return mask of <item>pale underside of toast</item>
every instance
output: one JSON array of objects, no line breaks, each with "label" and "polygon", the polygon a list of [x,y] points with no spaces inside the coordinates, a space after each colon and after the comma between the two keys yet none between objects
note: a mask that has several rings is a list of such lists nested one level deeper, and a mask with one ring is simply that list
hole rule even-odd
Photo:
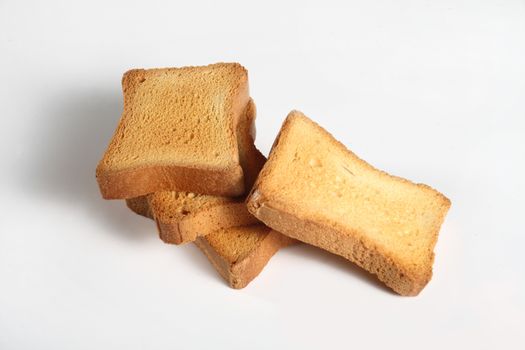
[{"label": "pale underside of toast", "polygon": [[[235,131],[239,118],[249,100],[248,86],[246,70],[238,64],[215,64],[209,66],[142,70],[131,70],[123,76],[124,110],[121,120],[106,152],[97,169],[97,176],[104,198],[127,198],[163,190],[178,190],[227,195],[240,195],[243,191],[243,175],[240,167],[236,135]],[[195,181],[196,177],[208,181]]]},{"label": "pale underside of toast", "polygon": [[288,116],[273,147],[268,161],[261,172],[248,199],[249,210],[264,223],[276,230],[292,237],[320,247],[345,257],[373,273],[396,292],[403,295],[416,295],[427,283],[432,276],[433,250],[441,224],[450,205],[450,201],[440,193],[425,185],[417,184],[375,169],[348,150],[323,129],[299,112],[294,111]]},{"label": "pale underside of toast", "polygon": [[[231,287],[236,289],[243,288],[253,280],[262,270],[272,256],[281,248],[292,244],[293,240],[261,224],[248,225],[250,226],[235,227],[219,230],[198,238],[195,243],[207,257],[222,277],[228,282]],[[126,200],[127,206],[136,213],[149,218],[153,218],[145,196]]]},{"label": "pale underside of toast", "polygon": [[[194,241],[198,235],[204,235],[222,228],[253,224],[258,222],[247,210],[243,197],[230,197],[203,195],[194,193],[170,191],[162,191],[148,195],[149,206],[156,221],[161,239],[167,243],[179,244]],[[243,169],[246,188],[250,189],[266,159],[256,148],[254,144],[254,125],[256,114],[255,104],[250,100],[243,117],[239,122],[237,135],[238,139],[240,163]]]}]

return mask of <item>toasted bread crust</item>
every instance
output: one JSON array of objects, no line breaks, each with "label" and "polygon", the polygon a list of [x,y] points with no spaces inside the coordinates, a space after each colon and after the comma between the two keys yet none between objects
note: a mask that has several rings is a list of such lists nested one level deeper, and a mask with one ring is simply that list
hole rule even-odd
[{"label": "toasted bread crust", "polygon": [[244,194],[244,189],[243,172],[240,166],[225,170],[195,168],[174,166],[155,166],[145,168],[101,173],[97,178],[102,195],[106,199],[112,199],[131,198],[162,190],[168,188],[172,190],[201,193],[206,193],[212,195],[217,195],[238,196]]},{"label": "toasted bread crust", "polygon": [[[226,196],[239,196],[245,192],[243,174],[242,169],[239,164],[239,159],[236,132],[238,122],[249,101],[249,90],[246,70],[240,64],[230,64],[221,63],[202,67],[192,67],[153,69],[148,70],[140,69],[131,70],[125,73],[122,80],[124,95],[124,110],[119,124],[104,156],[97,167],[96,175],[103,198],[108,199],[120,199],[131,198],[159,191],[184,191]],[[167,72],[188,72],[192,73],[204,69],[229,69],[236,72],[236,80],[232,83],[227,114],[227,121],[223,131],[230,136],[223,138],[227,144],[221,151],[227,162],[221,165],[217,164],[179,164],[175,161],[136,165],[131,163],[124,166],[120,160],[117,168],[113,162],[117,154],[126,154],[127,159],[134,159],[132,154],[127,155],[127,148],[121,148],[121,142],[125,138],[128,119],[134,112],[134,102],[133,98],[136,94],[137,87],[151,75]],[[160,154],[169,154],[165,151],[151,150]],[[207,94],[201,88],[198,93]],[[152,145],[157,145],[159,141],[152,141]],[[204,134],[197,137],[206,137]],[[155,140],[152,136],[149,140]]]},{"label": "toasted bread crust", "polygon": [[[385,172],[378,170],[359,158],[338,141],[334,139],[332,135],[299,112],[293,110],[284,122],[280,132],[274,143],[268,160],[262,170],[247,199],[248,210],[268,226],[284,234],[342,256],[352,261],[374,274],[388,286],[401,295],[417,295],[432,277],[432,264],[434,256],[432,251],[437,240],[439,229],[450,206],[450,200],[427,185],[413,183],[407,180],[390,175]],[[282,144],[283,136],[288,133],[295,119],[299,119],[320,129],[326,140],[333,147],[343,150],[356,162],[386,179],[394,180],[409,186],[416,186],[422,191],[427,191],[438,204],[438,211],[434,213],[436,218],[435,225],[427,233],[431,237],[429,245],[423,253],[426,257],[425,263],[420,266],[403,262],[389,252],[387,248],[368,238],[364,232],[346,227],[337,222],[314,219],[301,212],[301,203],[285,203],[280,199],[278,194],[268,188],[267,184],[271,181],[273,170],[279,156],[279,149],[287,146]]]},{"label": "toasted bread crust", "polygon": [[142,196],[139,197],[131,198],[125,200],[126,204],[129,209],[137,214],[148,218],[153,219],[153,216],[148,205],[147,198],[148,197]]}]

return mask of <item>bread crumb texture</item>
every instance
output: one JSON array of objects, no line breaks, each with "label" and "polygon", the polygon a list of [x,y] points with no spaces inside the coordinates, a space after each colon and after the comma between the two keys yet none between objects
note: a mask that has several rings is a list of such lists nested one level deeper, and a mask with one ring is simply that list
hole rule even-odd
[{"label": "bread crumb texture", "polygon": [[234,129],[238,116],[235,115],[237,99],[242,91],[247,89],[247,71],[238,64],[214,64],[209,66],[159,69],[140,69],[128,71],[123,78],[124,102],[124,112],[114,136],[100,164],[101,169],[115,171],[127,169],[163,165],[194,166],[226,168],[239,163]]},{"label": "bread crumb texture", "polygon": [[[265,205],[279,215],[285,213],[282,218],[272,218],[273,224],[265,223],[277,230],[298,239],[317,245],[351,260],[374,273],[382,280],[401,294],[417,294],[430,278],[432,273],[433,251],[441,224],[451,202],[440,193],[426,185],[411,182],[376,169],[355,155],[323,129],[298,111],[294,111],[289,114],[273,147],[268,161],[260,174],[249,201],[249,209],[260,219],[260,207]],[[286,216],[299,222],[311,223],[322,231],[315,235],[304,230],[304,226],[291,227],[282,222]]]},{"label": "bread crumb texture", "polygon": [[172,222],[178,222],[188,216],[200,211],[204,211],[214,206],[228,204],[237,202],[240,200],[233,197],[228,197],[205,195],[197,194],[190,192],[183,192],[166,191],[162,192],[159,192],[149,195],[149,204],[153,211],[156,220],[167,223]]},{"label": "bread crumb texture", "polygon": [[253,225],[229,228],[216,231],[204,237],[213,249],[225,260],[233,264],[245,258],[256,249],[266,236],[270,233],[271,229],[261,224],[259,225]]}]

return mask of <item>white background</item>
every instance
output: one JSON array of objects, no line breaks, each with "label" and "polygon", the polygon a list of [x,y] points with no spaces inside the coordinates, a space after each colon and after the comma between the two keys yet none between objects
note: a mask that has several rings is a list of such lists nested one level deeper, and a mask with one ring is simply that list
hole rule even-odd
[{"label": "white background", "polygon": [[[441,349],[445,348],[524,349],[525,297],[524,229],[525,204],[525,0],[376,1],[271,3],[211,2],[53,1],[39,2],[0,0],[0,213],[0,349],[151,349],[366,348]],[[258,106],[258,145],[266,154],[284,118],[291,109],[303,110],[364,159],[388,172],[432,185],[448,196],[453,204],[439,237],[432,281],[417,298],[399,297],[343,259],[305,245],[280,251],[256,280],[244,290],[231,290],[194,245],[172,246],[160,242],[153,223],[128,211],[122,201],[102,201],[95,179],[95,168],[118,121],[122,106],[120,78],[129,68],[198,65],[219,61],[238,61],[249,69],[251,92]]]}]

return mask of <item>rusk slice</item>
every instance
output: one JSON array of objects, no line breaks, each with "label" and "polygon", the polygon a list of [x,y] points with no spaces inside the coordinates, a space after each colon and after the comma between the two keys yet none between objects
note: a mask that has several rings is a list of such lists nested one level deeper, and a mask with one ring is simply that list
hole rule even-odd
[{"label": "rusk slice", "polygon": [[97,179],[103,197],[107,199],[130,198],[160,191],[181,191],[230,196],[238,196],[244,193],[243,173],[239,161],[236,127],[249,100],[247,71],[240,65],[221,63],[208,66],[158,69],[136,69],[125,73],[122,82],[124,97],[124,111],[114,135],[97,169]]},{"label": "rusk slice", "polygon": [[432,277],[433,251],[441,225],[450,205],[450,201],[440,193],[426,185],[413,183],[378,170],[359,158],[322,128],[298,111],[292,111],[287,118],[273,146],[268,160],[259,175],[247,200],[249,211],[268,226],[288,236],[325,249],[348,259],[374,274],[388,286],[401,295],[417,295]]},{"label": "rusk slice", "polygon": [[[243,288],[253,280],[262,270],[274,254],[281,248],[290,245],[293,240],[261,224],[248,225],[250,226],[233,227],[219,230],[202,237],[198,237],[195,243],[207,257],[219,273],[229,284],[233,288],[238,289]],[[125,200],[128,207],[137,214],[152,218],[146,197],[138,197]]]},{"label": "rusk slice", "polygon": [[256,224],[247,226],[233,227],[219,230],[206,236],[197,238],[195,243],[208,258],[219,273],[229,284],[232,288],[239,289],[243,288],[249,284],[263,269],[271,258],[279,249],[292,244],[294,240],[277,232],[262,224]]}]

